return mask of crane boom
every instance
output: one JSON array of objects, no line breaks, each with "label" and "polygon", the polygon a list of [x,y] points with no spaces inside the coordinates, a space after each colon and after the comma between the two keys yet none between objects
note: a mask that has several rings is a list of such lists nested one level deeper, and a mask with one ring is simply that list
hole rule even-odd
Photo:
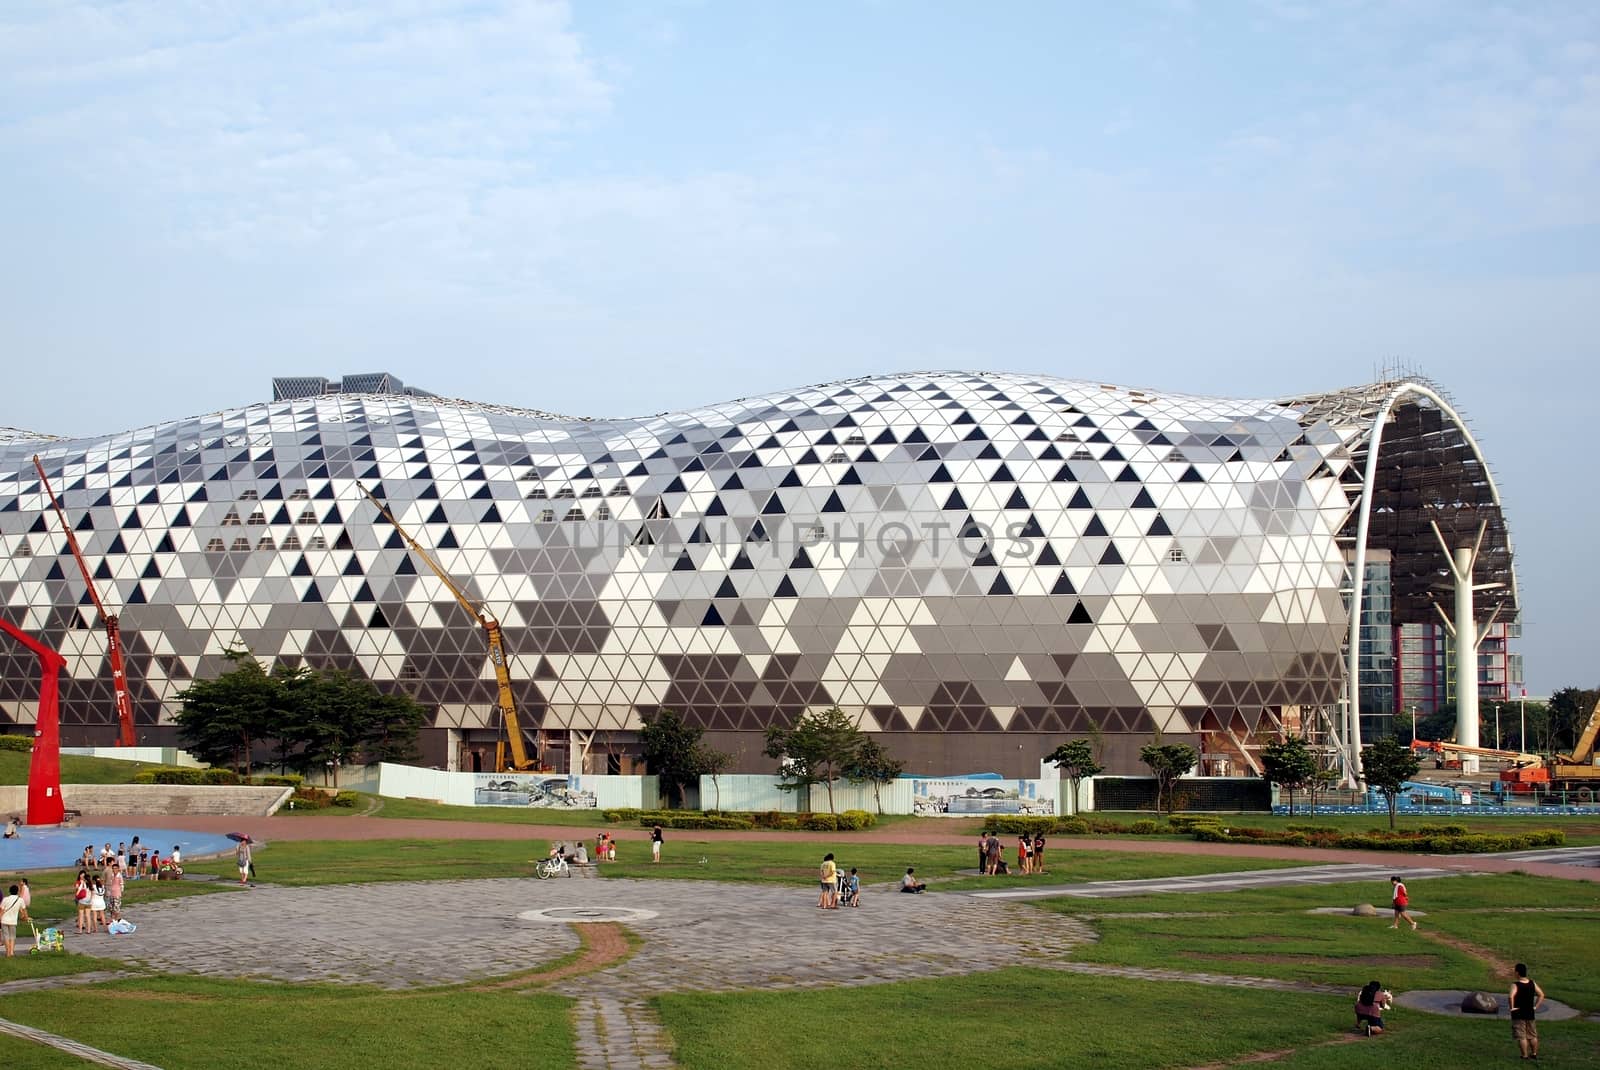
[{"label": "crane boom", "polygon": [[523,739],[511,683],[501,628],[498,621],[482,603],[471,598],[445,571],[429,552],[413,538],[386,506],[361,482],[356,485],[394,528],[412,551],[426,563],[459,603],[478,620],[486,635],[490,660],[494,670],[498,689],[498,699],[508,737],[510,752],[510,762],[497,761],[498,771],[504,771],[507,764],[514,770],[531,770],[537,764],[529,756]]},{"label": "crane boom", "polygon": [[118,615],[107,612],[63,508],[53,492],[38,455],[33,455],[33,461],[47,496],[59,519],[71,551],[105,629],[107,637],[107,652],[112,674],[115,706],[119,725],[119,745],[129,747],[137,745],[133,708],[126,678]]},{"label": "crane boom", "polygon": [[1600,735],[1600,701],[1597,701],[1588,721],[1578,738],[1571,754],[1556,756],[1563,764],[1582,765],[1589,764],[1594,753],[1597,735]]}]

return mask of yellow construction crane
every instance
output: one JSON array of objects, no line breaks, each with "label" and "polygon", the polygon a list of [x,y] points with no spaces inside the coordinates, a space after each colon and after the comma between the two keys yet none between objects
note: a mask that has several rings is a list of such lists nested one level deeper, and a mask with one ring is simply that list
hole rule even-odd
[{"label": "yellow construction crane", "polygon": [[499,705],[508,739],[496,741],[496,772],[536,770],[536,760],[529,756],[522,735],[507,663],[501,629],[497,620],[482,603],[471,598],[452,579],[428,551],[413,538],[381,501],[361,483],[356,485],[395,529],[413,552],[425,562],[461,605],[476,617],[486,633],[490,659],[493,666],[498,687]]}]

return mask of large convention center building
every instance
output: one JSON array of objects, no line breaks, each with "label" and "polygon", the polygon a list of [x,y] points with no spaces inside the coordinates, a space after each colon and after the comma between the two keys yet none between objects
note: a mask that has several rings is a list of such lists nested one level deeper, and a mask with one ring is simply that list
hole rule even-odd
[{"label": "large convention center building", "polygon": [[[278,379],[273,402],[74,440],[0,429],[0,616],[67,656],[61,694],[63,742],[111,742],[117,721],[102,626],[33,459],[59,497],[108,612],[118,613],[140,739],[170,745],[180,691],[229,667],[223,652],[240,647],[268,663],[351,669],[434,710],[423,740],[430,763],[469,769],[493,751],[504,722],[484,625],[401,534],[402,528],[481,612],[499,623],[525,747],[554,770],[634,771],[640,717],[674,709],[735,758],[735,771],[770,772],[763,730],[836,705],[917,773],[1038,775],[1040,757],[1066,739],[1096,734],[1112,771],[1139,772],[1137,749],[1157,734],[1197,745],[1209,770],[1249,773],[1262,740],[1281,731],[1306,731],[1344,761],[1402,701],[1395,665],[1403,626],[1438,628],[1473,644],[1516,620],[1510,537],[1491,475],[1466,426],[1434,385],[1407,379],[1282,400],[1227,400],[1024,374],[946,372],[868,377],[639,419],[589,419],[438,397],[384,376]],[[32,653],[0,635],[0,719],[31,724],[40,685]],[[1477,658],[1459,658],[1458,706],[1474,701]]]}]

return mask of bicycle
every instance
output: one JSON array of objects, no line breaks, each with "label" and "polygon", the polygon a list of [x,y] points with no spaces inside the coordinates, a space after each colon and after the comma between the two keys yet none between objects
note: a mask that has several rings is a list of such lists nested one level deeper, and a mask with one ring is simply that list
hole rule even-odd
[{"label": "bicycle", "polygon": [[561,856],[556,856],[540,860],[536,866],[536,872],[538,879],[545,880],[560,874],[564,874],[570,878],[572,873],[565,857]]}]

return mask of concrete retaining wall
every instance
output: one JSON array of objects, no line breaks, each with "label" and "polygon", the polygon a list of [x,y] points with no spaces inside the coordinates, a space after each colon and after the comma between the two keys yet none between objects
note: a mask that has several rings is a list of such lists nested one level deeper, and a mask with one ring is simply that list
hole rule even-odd
[{"label": "concrete retaining wall", "polygon": [[[68,785],[61,787],[65,807],[87,815],[110,815],[139,814],[268,816],[284,804],[293,791],[284,787],[161,785],[128,784],[108,785]],[[25,815],[27,810],[27,789],[25,785],[0,786],[0,814]]]}]

